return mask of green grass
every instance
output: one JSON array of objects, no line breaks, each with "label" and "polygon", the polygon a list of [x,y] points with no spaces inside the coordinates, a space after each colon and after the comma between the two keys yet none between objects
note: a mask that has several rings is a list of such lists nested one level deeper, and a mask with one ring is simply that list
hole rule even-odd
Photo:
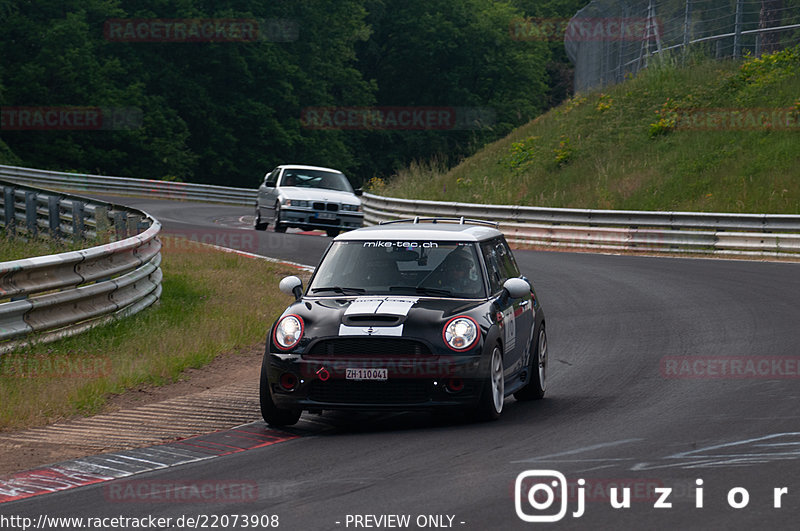
[{"label": "green grass", "polygon": [[143,385],[162,385],[178,380],[185,369],[202,367],[222,353],[233,353],[263,341],[272,322],[292,299],[277,290],[277,282],[282,276],[298,273],[294,269],[264,261],[211,250],[190,243],[182,245],[165,245],[163,253],[163,293],[160,303],[130,318],[52,343],[30,346],[0,357],[0,431],[44,424],[76,415],[92,414],[102,411],[109,397]]},{"label": "green grass", "polygon": [[29,239],[9,236],[4,233],[0,233],[0,262],[16,260],[35,256],[39,256],[60,253],[75,250],[84,249],[97,243],[83,241],[74,243],[65,241],[54,240],[48,237],[43,236]]},{"label": "green grass", "polygon": [[[800,47],[774,55],[737,62],[696,60],[681,68],[672,59],[650,67],[633,79],[607,89],[575,97],[483,149],[449,170],[439,161],[411,165],[386,182],[372,180],[370,192],[403,198],[559,207],[658,210],[800,213]],[[688,109],[721,109],[781,108],[794,117],[796,126],[782,130],[748,130],[725,128],[703,131],[687,129],[673,121]]]}]

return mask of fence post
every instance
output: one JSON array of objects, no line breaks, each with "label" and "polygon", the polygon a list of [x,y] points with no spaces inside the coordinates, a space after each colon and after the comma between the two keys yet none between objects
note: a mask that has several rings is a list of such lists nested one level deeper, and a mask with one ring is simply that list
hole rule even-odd
[{"label": "fence post", "polygon": [[684,24],[683,47],[683,52],[684,62],[688,52],[689,44],[691,40],[690,32],[691,20],[691,0],[686,0],[685,9]]},{"label": "fence post", "polygon": [[662,49],[662,45],[660,29],[658,23],[656,12],[656,7],[651,0],[651,11],[649,14],[651,27],[653,28],[654,35],[656,39],[657,52],[661,58]]},{"label": "fence post", "polygon": [[734,58],[741,58],[741,33],[743,5],[743,0],[737,0],[736,5],[735,22],[733,50]]},{"label": "fence post", "polygon": [[617,72],[616,80],[618,84],[624,80],[624,46],[625,24],[629,13],[628,6],[623,6],[623,15],[620,24],[620,38],[617,42],[618,49]]}]

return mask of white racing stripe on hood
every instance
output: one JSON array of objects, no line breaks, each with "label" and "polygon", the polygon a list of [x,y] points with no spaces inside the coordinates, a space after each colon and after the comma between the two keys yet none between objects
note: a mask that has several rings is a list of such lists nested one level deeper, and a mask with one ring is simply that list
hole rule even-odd
[{"label": "white racing stripe on hood", "polygon": [[359,297],[350,305],[344,313],[346,315],[357,315],[371,314],[388,315],[407,316],[411,308],[420,299],[416,298],[401,298],[388,296],[386,297]]}]

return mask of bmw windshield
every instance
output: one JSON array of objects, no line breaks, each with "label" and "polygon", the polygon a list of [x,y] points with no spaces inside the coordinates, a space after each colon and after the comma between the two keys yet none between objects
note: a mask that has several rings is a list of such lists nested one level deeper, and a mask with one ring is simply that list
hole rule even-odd
[{"label": "bmw windshield", "polygon": [[381,294],[413,295],[464,298],[486,298],[486,292],[481,265],[474,243],[421,241],[420,242],[382,241],[342,241],[334,242],[316,272],[307,293],[314,296],[338,295]]},{"label": "bmw windshield", "polygon": [[280,185],[284,187],[315,188],[347,192],[354,193],[347,179],[342,173],[319,170],[289,168],[284,171]]}]

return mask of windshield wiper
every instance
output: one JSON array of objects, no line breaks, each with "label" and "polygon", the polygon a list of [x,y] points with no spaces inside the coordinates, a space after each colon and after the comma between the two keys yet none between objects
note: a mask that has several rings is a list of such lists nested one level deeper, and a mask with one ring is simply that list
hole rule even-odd
[{"label": "windshield wiper", "polygon": [[438,295],[449,296],[452,292],[448,290],[436,288],[419,286],[393,286],[389,287],[389,291],[402,291],[400,290],[410,291],[421,294]]},{"label": "windshield wiper", "polygon": [[347,293],[364,293],[367,291],[362,288],[348,287],[330,286],[325,287],[320,287],[311,289],[311,292],[314,293],[326,291],[331,291],[344,294]]}]

